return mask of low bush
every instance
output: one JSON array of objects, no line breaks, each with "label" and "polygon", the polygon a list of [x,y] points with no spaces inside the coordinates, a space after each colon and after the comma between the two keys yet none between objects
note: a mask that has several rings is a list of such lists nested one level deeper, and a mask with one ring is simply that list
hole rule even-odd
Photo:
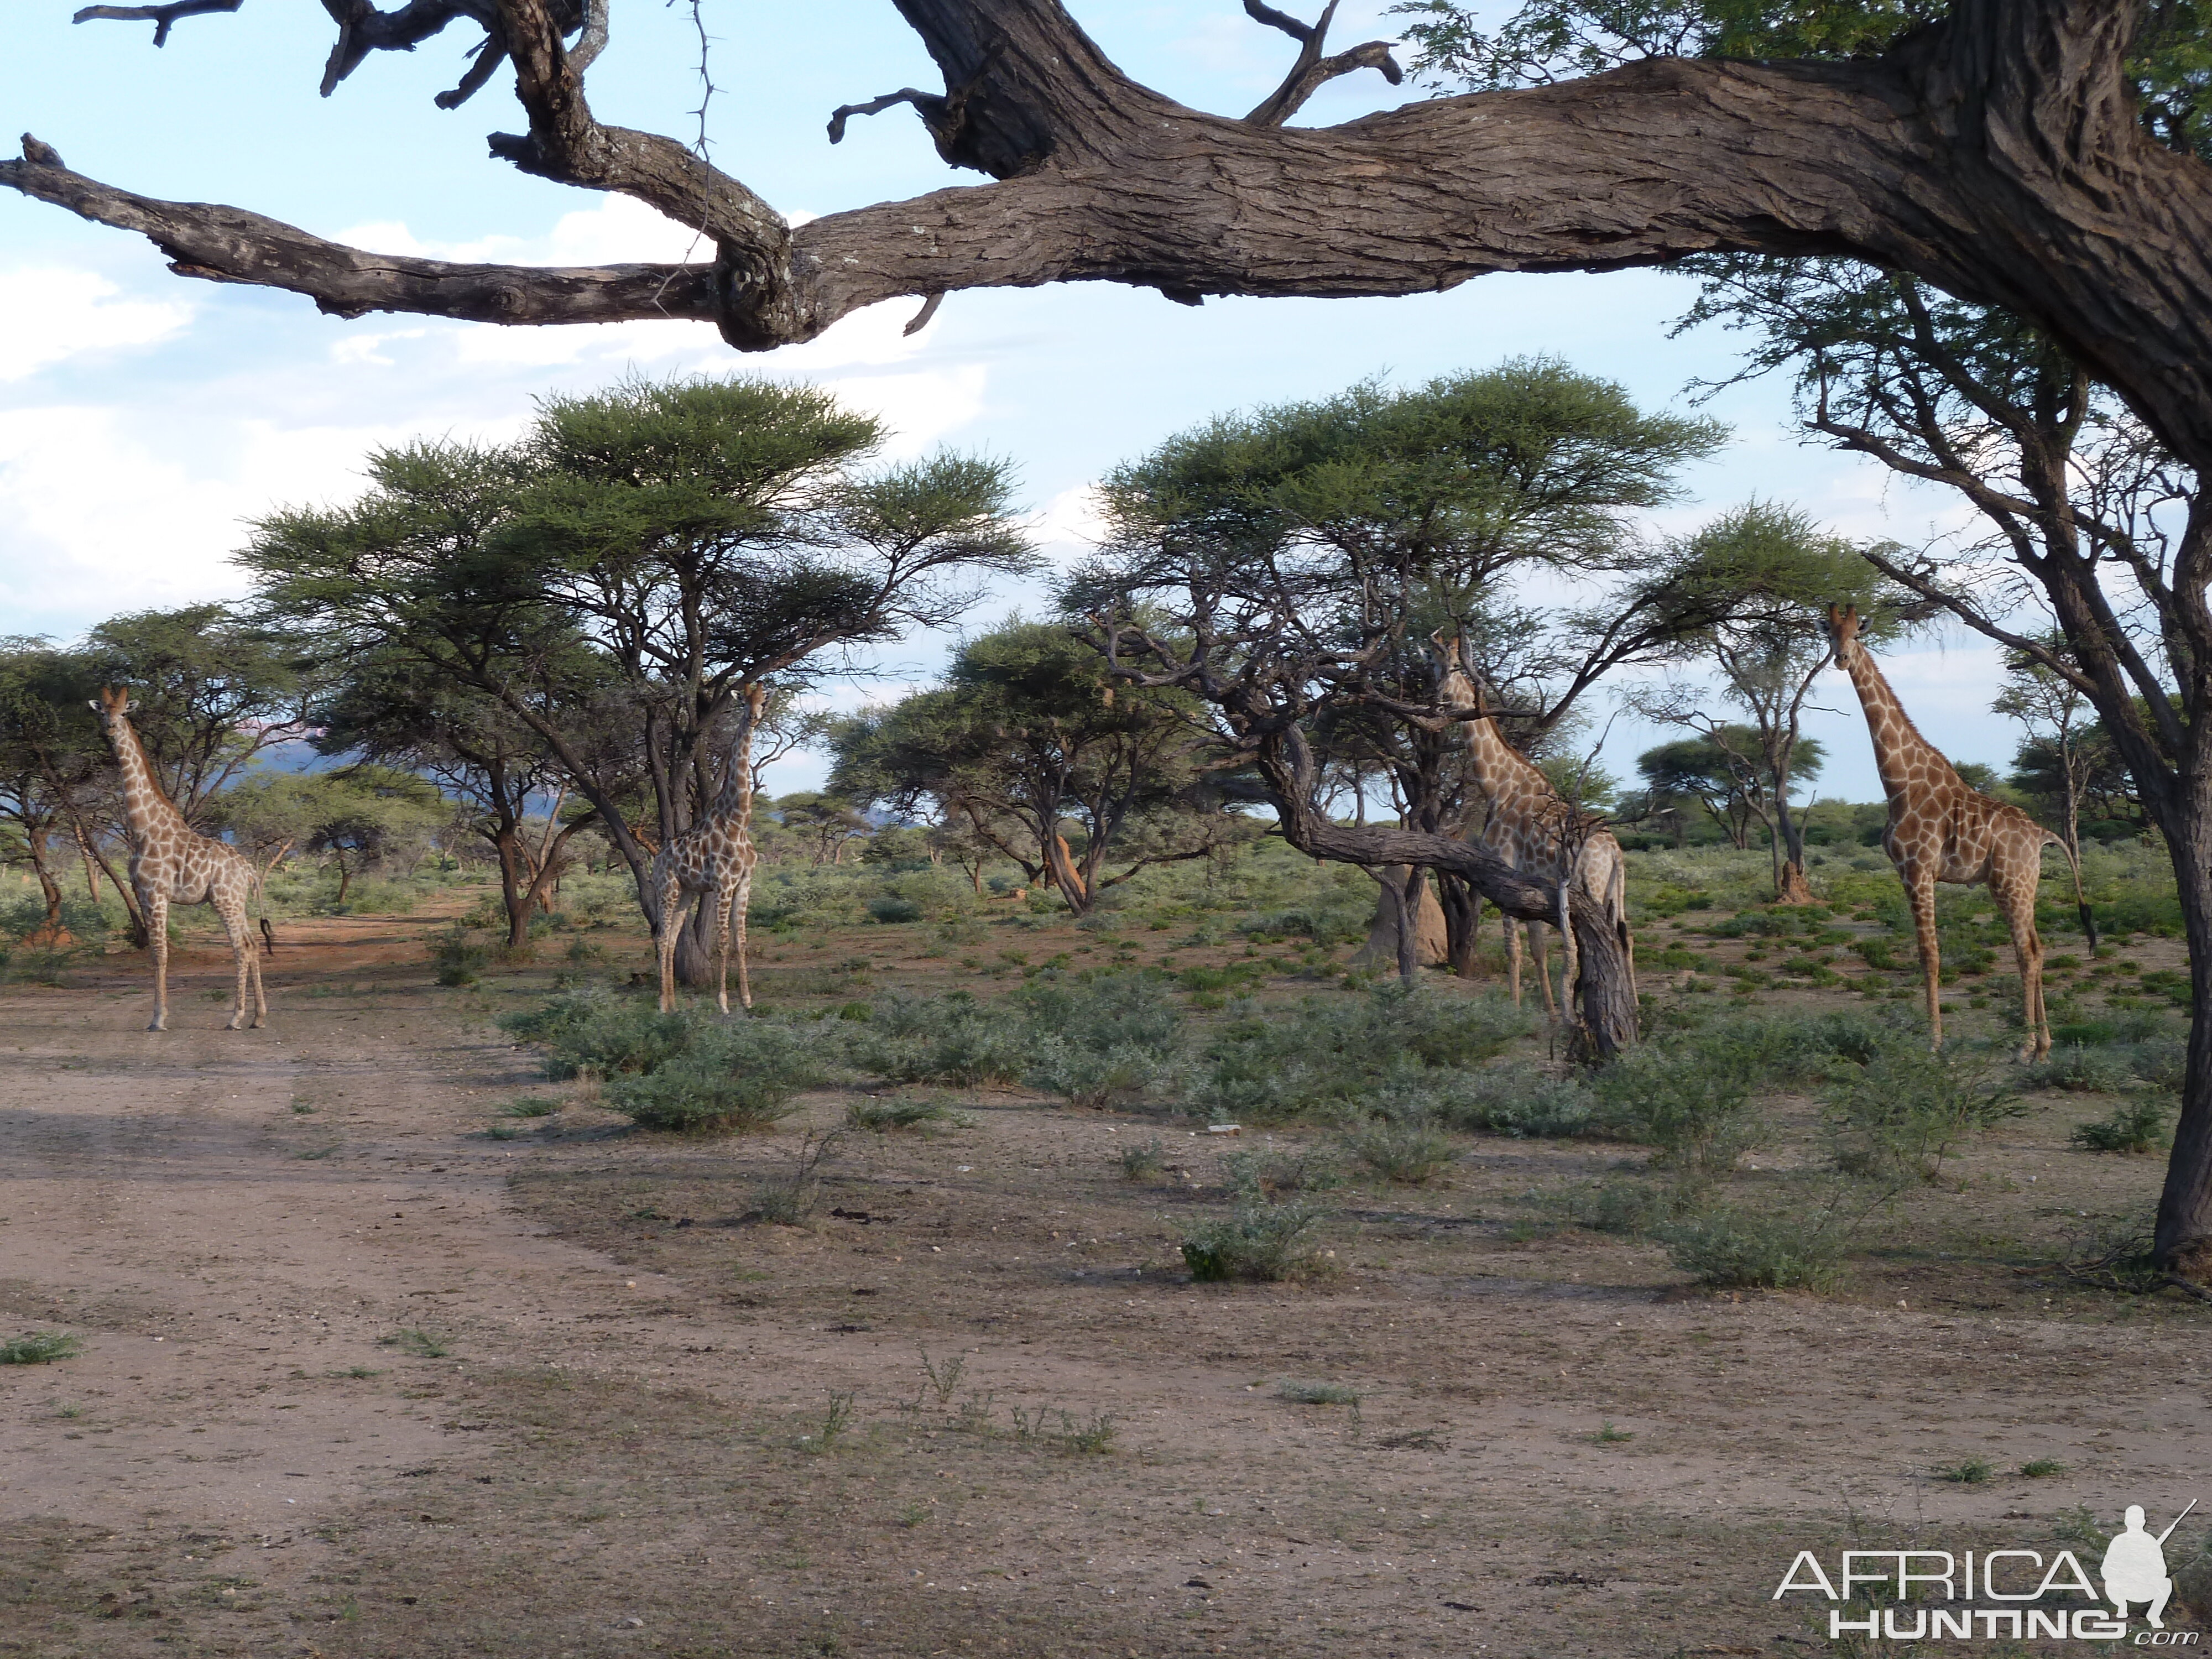
[{"label": "low bush", "polygon": [[1319,1256],[1308,1237],[1320,1218],[1318,1213],[1299,1202],[1274,1204],[1244,1200],[1228,1218],[1204,1223],[1183,1237],[1180,1251],[1195,1282],[1280,1281],[1310,1273],[1318,1266]]},{"label": "low bush", "polygon": [[1495,1055],[1515,1038],[1533,1029],[1533,1015],[1514,1008],[1500,995],[1466,998],[1422,989],[1409,992],[1394,984],[1372,988],[1356,998],[1308,999],[1296,1006],[1231,1020],[1215,1032],[1188,1097],[1192,1104],[1218,1119],[1255,1121],[1318,1121],[1349,1123],[1382,1114]]},{"label": "low bush", "polygon": [[1742,1030],[1723,1028],[1642,1045],[1622,1054],[1595,1082],[1607,1132],[1656,1147],[1655,1162],[1670,1167],[1691,1185],[1705,1185],[1732,1173],[1742,1154],[1760,1142],[1765,1131],[1752,1104],[1753,1090],[1765,1076],[1765,1050]]},{"label": "low bush", "polygon": [[489,946],[471,938],[467,929],[458,921],[431,936],[424,949],[434,967],[435,982],[441,986],[463,987],[475,983],[490,956]]},{"label": "low bush", "polygon": [[1140,1103],[1173,1073],[1158,1054],[1139,1047],[1123,1046],[1101,1052],[1055,1036],[1039,1042],[1040,1056],[1027,1077],[1031,1086],[1062,1096],[1078,1106],[1127,1108]]},{"label": "low bush", "polygon": [[2153,1095],[2142,1095],[2118,1106],[2106,1118],[2077,1126],[2069,1134],[2069,1145],[2089,1152],[2143,1155],[2165,1149],[2169,1138],[2169,1112],[2163,1101]]},{"label": "low bush", "polygon": [[1166,1156],[1164,1144],[1159,1136],[1154,1135],[1144,1141],[1123,1146],[1118,1161],[1122,1177],[1132,1182],[1152,1182],[1158,1179],[1165,1173]]},{"label": "low bush", "polygon": [[848,1105],[846,1121],[848,1127],[879,1133],[899,1130],[917,1129],[944,1124],[957,1124],[962,1120],[944,1100],[933,1098],[867,1098]]},{"label": "low bush", "polygon": [[2106,1048],[2066,1042],[2055,1047],[2046,1057],[2026,1068],[2020,1078],[2023,1086],[2031,1090],[2056,1090],[2071,1092],[2112,1092],[2126,1087],[2133,1075],[2126,1054]]},{"label": "low bush", "polygon": [[1021,1079],[1036,1062],[1040,1045],[1036,1034],[1019,1010],[1004,1003],[982,1003],[968,993],[957,991],[940,997],[917,997],[893,991],[873,1002],[871,1019],[857,1028],[851,1041],[851,1060],[862,1072],[896,1082],[933,1082],[967,1086],[986,1084],[1010,1085]]},{"label": "low bush", "polygon": [[1342,1170],[1325,1151],[1314,1147],[1297,1148],[1267,1147],[1227,1154],[1222,1159],[1223,1171],[1240,1195],[1273,1202],[1292,1194],[1323,1192],[1341,1185],[1344,1179]]},{"label": "low bush", "polygon": [[819,1085],[825,1076],[813,1030],[769,1018],[755,1018],[701,1029],[684,1051],[647,1071],[612,1078],[604,1091],[607,1103],[643,1128],[700,1133],[725,1133],[765,1127],[789,1115],[799,1091]]},{"label": "low bush", "polygon": [[80,1339],[61,1333],[47,1331],[30,1333],[0,1341],[0,1364],[21,1365],[44,1364],[77,1356],[83,1349]]},{"label": "low bush", "polygon": [[1863,1066],[1848,1069],[1832,1082],[1824,1096],[1838,1165],[1851,1174],[1936,1182],[1946,1157],[1962,1143],[2026,1109],[1990,1056],[1954,1047],[1936,1054],[1917,1042],[1899,1042],[1884,1048]]},{"label": "low bush", "polygon": [[597,988],[584,988],[558,994],[538,1009],[505,1016],[497,1022],[502,1030],[547,1049],[544,1065],[548,1077],[556,1080],[574,1077],[586,1069],[603,1077],[650,1073],[687,1048],[697,1024],[693,1016],[681,1012],[664,1015],[644,999],[618,997]]},{"label": "low bush", "polygon": [[1589,1132],[1599,1117],[1599,1101],[1580,1077],[1556,1077],[1530,1065],[1494,1066],[1439,1078],[1415,1097],[1415,1103],[1431,1121],[1443,1127],[1464,1131],[1482,1131],[1522,1138],[1568,1138]]},{"label": "low bush", "polygon": [[1844,1243],[1829,1214],[1753,1213],[1723,1210],[1692,1217],[1661,1226],[1657,1232],[1675,1266],[1717,1288],[1826,1289],[1835,1282]]},{"label": "low bush", "polygon": [[1346,1132],[1344,1143],[1355,1158],[1376,1176],[1395,1184],[1422,1185],[1434,1179],[1456,1159],[1457,1148],[1449,1136],[1420,1121],[1381,1119]]},{"label": "low bush", "polygon": [[887,896],[871,899],[866,907],[870,918],[878,924],[894,925],[920,921],[924,916],[924,906],[912,899]]}]

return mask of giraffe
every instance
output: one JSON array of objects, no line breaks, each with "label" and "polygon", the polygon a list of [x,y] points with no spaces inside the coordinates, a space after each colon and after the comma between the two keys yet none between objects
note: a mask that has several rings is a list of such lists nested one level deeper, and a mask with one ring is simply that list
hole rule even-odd
[{"label": "giraffe", "polygon": [[723,1013],[730,1012],[727,984],[733,912],[739,993],[742,1006],[752,1006],[746,957],[746,911],[757,854],[748,831],[755,795],[750,758],[752,736],[765,704],[765,688],[756,684],[747,689],[721,786],[707,815],[656,854],[648,880],[660,899],[654,929],[659,976],[659,1011],[674,1011],[674,954],[682,923],[681,903],[684,895],[711,895],[714,903],[719,978],[718,1005]]},{"label": "giraffe", "polygon": [[263,1026],[267,1012],[256,942],[246,919],[256,878],[252,863],[228,845],[196,833],[161,790],[129,718],[130,701],[127,689],[103,688],[93,707],[120,766],[131,848],[128,873],[143,916],[155,968],[156,1006],[149,1030],[167,1030],[167,910],[172,902],[185,904],[210,903],[221,917],[237,969],[234,1007],[227,1029],[236,1030],[246,1027],[249,975],[254,1004],[252,1027]]},{"label": "giraffe", "polygon": [[[1633,944],[1625,903],[1625,860],[1620,845],[1595,815],[1581,812],[1562,796],[1541,771],[1506,742],[1465,663],[1459,636],[1431,635],[1446,664],[1438,694],[1441,703],[1484,711],[1465,723],[1469,769],[1488,806],[1487,820],[1478,838],[1513,867],[1559,886],[1559,930],[1564,951],[1562,999],[1571,1012],[1573,983],[1577,973],[1577,949],[1566,913],[1571,884],[1604,908],[1623,945],[1633,992]],[[1558,1018],[1548,968],[1547,942],[1537,922],[1525,923],[1548,1016]],[[1511,996],[1516,1007],[1522,1003],[1522,928],[1510,915],[1504,920]]]},{"label": "giraffe", "polygon": [[2093,919],[2083,898],[2080,863],[2063,839],[2015,807],[1992,799],[1969,787],[1948,760],[1917,732],[1859,637],[1860,622],[1855,608],[1830,606],[1827,616],[1835,664],[1850,676],[1864,710],[1889,811],[1882,842],[1905,886],[1916,927],[1932,1045],[1940,1051],[1942,1042],[1936,884],[1986,884],[2007,919],[2021,980],[2027,1036],[2020,1054],[2023,1060],[2041,1058],[2052,1046],[2042,985],[2043,950],[2033,921],[2043,848],[2054,843],[2065,854],[2074,873],[2077,906],[2092,954],[2098,942]]}]

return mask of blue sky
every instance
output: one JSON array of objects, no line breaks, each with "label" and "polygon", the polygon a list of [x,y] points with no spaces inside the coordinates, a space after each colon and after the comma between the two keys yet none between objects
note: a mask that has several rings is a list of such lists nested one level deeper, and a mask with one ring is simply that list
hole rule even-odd
[{"label": "blue sky", "polygon": [[[1328,394],[1370,374],[1406,380],[1543,353],[1623,383],[1647,407],[1686,407],[1685,386],[1735,368],[1729,337],[1713,330],[1669,340],[1691,285],[1660,272],[1483,278],[1443,295],[1369,301],[1213,301],[1194,311],[1149,292],[1095,285],[952,295],[927,331],[904,339],[908,301],[851,317],[816,343],[764,357],[736,356],[703,325],[663,323],[522,331],[386,315],[341,322],[294,295],[176,279],[143,241],[0,191],[0,633],[70,636],[112,613],[243,592],[229,557],[246,520],[279,503],[343,500],[368,448],[421,433],[497,440],[521,428],[536,395],[600,386],[629,373],[753,372],[817,380],[888,418],[905,453],[946,444],[1012,457],[1041,541],[1057,562],[1081,555],[1089,483],[1116,462],[1222,409]],[[0,79],[0,133],[35,132],[85,173],[153,196],[228,202],[382,250],[535,264],[684,257],[690,234],[627,200],[559,188],[485,159],[483,135],[523,124],[498,81],[453,113],[430,102],[460,74],[465,30],[367,63],[327,101],[315,95],[331,27],[320,8],[263,1],[238,14],[185,20],[158,53],[147,25],[69,24],[69,0],[18,0]],[[714,159],[788,214],[818,214],[955,183],[908,111],[856,121],[839,147],[825,142],[827,112],[902,85],[933,86],[933,68],[886,0],[816,0],[803,8],[705,0],[714,91],[706,123]],[[1680,532],[1752,495],[1795,502],[1842,534],[1921,543],[1966,522],[1954,499],[1794,438],[1784,385],[1735,387],[1708,407],[1735,428],[1727,451],[1685,474],[1686,501],[1656,516],[1655,532]],[[1169,5],[1073,0],[1074,12],[1124,69],[1194,106],[1240,113],[1273,88],[1290,44],[1225,0]],[[589,82],[600,118],[690,137],[702,93],[688,9],[615,0],[612,43]],[[1954,632],[1890,655],[1891,678],[1926,732],[1959,759],[2007,762],[2016,732],[1987,710],[1996,674],[1991,653]],[[1869,748],[1846,682],[1832,675],[1811,726],[1832,753],[1821,793],[1878,797]],[[878,679],[837,693],[843,702],[884,696],[935,671],[951,641],[924,637],[885,652]],[[1365,74],[1328,88],[1301,118],[1321,125],[1401,101],[1406,94]],[[1345,0],[1333,38],[1340,46],[1393,32],[1375,0]],[[1624,718],[1612,727],[1604,763],[1621,775],[1660,733]],[[1042,598],[1039,587],[1002,591],[969,620],[970,629]],[[816,781],[819,762],[799,757],[769,781],[779,791]]]}]

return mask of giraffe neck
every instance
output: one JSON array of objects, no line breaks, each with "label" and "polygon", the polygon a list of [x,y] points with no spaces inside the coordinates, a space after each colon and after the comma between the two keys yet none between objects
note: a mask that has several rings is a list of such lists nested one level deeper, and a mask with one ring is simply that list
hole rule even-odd
[{"label": "giraffe neck", "polygon": [[143,849],[157,836],[191,834],[188,823],[161,789],[128,717],[118,714],[110,721],[109,736],[120,767],[126,818],[134,841]]},{"label": "giraffe neck", "polygon": [[726,757],[725,775],[712,808],[713,817],[743,829],[750,823],[755,793],[750,761],[753,735],[761,709],[757,700],[749,697],[741,703],[736,735]]},{"label": "giraffe neck", "polygon": [[1879,774],[1888,798],[1893,801],[1911,790],[1944,781],[1965,787],[1948,759],[1919,733],[1863,645],[1851,651],[1844,665],[1861,702],[1869,728]]},{"label": "giraffe neck", "polygon": [[1467,722],[1469,763],[1480,791],[1494,803],[1509,795],[1530,793],[1547,797],[1555,793],[1542,772],[1504,739],[1494,716]]}]

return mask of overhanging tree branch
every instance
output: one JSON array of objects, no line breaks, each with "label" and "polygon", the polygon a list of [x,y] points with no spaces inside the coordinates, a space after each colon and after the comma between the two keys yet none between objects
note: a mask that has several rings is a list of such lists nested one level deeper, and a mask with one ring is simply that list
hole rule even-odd
[{"label": "overhanging tree branch", "polygon": [[[898,0],[962,105],[931,128],[945,159],[999,181],[824,216],[793,231],[752,192],[669,138],[598,125],[561,42],[583,16],[540,0],[499,0],[495,24],[513,59],[531,133],[495,141],[497,153],[544,177],[634,195],[715,240],[714,306],[665,295],[653,315],[714,315],[732,343],[754,350],[806,340],[857,307],[894,296],[1091,279],[1158,287],[1177,296],[1432,293],[1492,270],[1616,270],[1712,250],[1857,257],[2033,319],[2134,405],[2185,460],[2212,463],[2212,173],[2138,131],[2124,64],[2135,8],[2103,0],[1959,0],[1949,18],[1876,58],[1810,64],[1654,59],[1577,82],[1431,100],[1325,129],[1276,128],[1191,110],[1122,76],[1054,0]],[[364,284],[354,254],[231,208],[148,201],[27,161],[0,163],[0,183],[200,255],[172,255],[186,273],[290,289],[345,314],[380,307],[535,323],[638,315],[636,266],[599,276],[424,264],[398,279]],[[506,302],[456,307],[447,283],[499,289]]]}]

